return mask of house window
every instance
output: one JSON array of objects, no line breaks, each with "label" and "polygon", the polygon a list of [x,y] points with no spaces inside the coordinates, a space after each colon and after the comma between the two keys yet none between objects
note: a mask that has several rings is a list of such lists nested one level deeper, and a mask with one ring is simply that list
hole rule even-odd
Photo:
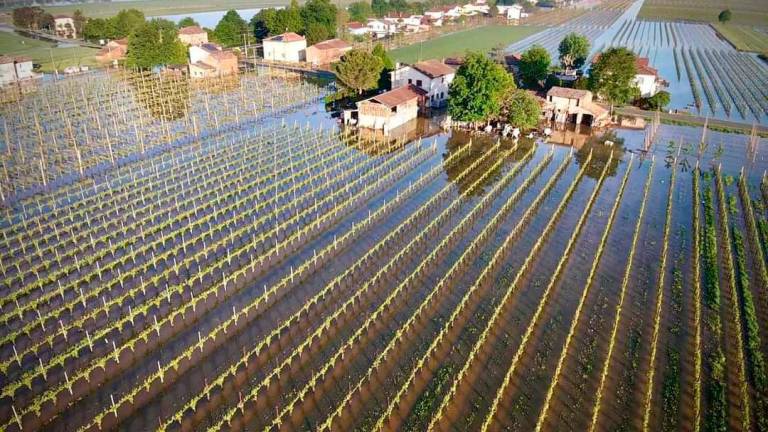
[{"label": "house window", "polygon": [[580,101],[578,98],[576,101],[576,107],[578,107],[580,102]]},{"label": "house window", "polygon": [[422,80],[417,80],[417,86],[422,87]]},{"label": "house window", "polygon": [[412,79],[409,78],[408,80],[408,84],[412,84]]}]

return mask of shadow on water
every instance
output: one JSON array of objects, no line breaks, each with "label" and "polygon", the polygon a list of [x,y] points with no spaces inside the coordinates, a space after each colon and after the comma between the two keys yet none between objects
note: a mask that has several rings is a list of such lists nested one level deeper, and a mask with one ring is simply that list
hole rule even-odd
[{"label": "shadow on water", "polygon": [[133,89],[136,102],[148,112],[154,119],[168,121],[178,120],[185,117],[190,107],[190,82],[186,79],[174,79],[155,74],[141,76],[137,75],[128,77],[127,81]]}]

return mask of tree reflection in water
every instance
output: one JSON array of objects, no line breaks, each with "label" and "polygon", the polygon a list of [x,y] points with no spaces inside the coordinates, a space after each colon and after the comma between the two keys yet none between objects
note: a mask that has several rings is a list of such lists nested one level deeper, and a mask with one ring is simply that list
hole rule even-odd
[{"label": "tree reflection in water", "polygon": [[[626,141],[617,135],[615,131],[608,131],[600,135],[594,135],[589,137],[581,148],[576,151],[575,156],[577,162],[580,166],[585,163],[591,150],[592,152],[592,158],[584,174],[594,179],[599,179],[604,167],[613,154],[613,157],[606,173],[607,177],[615,176],[623,154],[626,151],[624,147]],[[605,141],[612,141],[613,145],[607,145]]]}]

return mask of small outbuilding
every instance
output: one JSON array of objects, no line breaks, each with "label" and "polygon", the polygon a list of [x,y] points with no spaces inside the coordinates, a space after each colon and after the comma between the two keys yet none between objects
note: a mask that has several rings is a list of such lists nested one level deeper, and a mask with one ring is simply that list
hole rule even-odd
[{"label": "small outbuilding", "polygon": [[605,125],[609,119],[609,115],[608,110],[598,105],[592,101],[593,95],[591,91],[561,87],[554,86],[547,93],[547,97],[543,108],[544,114],[547,120],[562,124],[568,123],[581,124],[598,127]]},{"label": "small outbuilding", "polygon": [[103,46],[95,56],[98,61],[104,63],[115,62],[124,59],[127,53],[128,47],[128,38],[124,38],[110,41]]},{"label": "small outbuilding", "polygon": [[238,63],[237,56],[231,52],[223,51],[221,47],[215,44],[209,43],[198,45],[191,45],[189,49],[190,64],[189,65],[189,75],[193,78],[203,78],[236,74],[238,73]]},{"label": "small outbuilding", "polygon": [[208,43],[208,36],[207,32],[198,26],[188,26],[186,27],[182,27],[178,32],[178,37],[180,41],[184,44],[188,46],[193,45],[200,45]]},{"label": "small outbuilding", "polygon": [[60,14],[61,15],[53,15],[54,31],[56,36],[68,39],[77,39],[77,33],[73,16]]},{"label": "small outbuilding", "polygon": [[10,84],[38,77],[38,75],[33,72],[33,64],[31,58],[24,56],[12,56],[0,55],[0,85]]},{"label": "small outbuilding", "polygon": [[350,44],[340,39],[330,39],[311,46],[306,49],[306,61],[314,65],[327,65],[331,63],[339,61],[342,56],[353,48]]},{"label": "small outbuilding", "polygon": [[357,103],[357,123],[359,127],[383,130],[385,134],[401,125],[416,118],[425,96],[425,91],[413,85],[407,85],[375,96]]},{"label": "small outbuilding", "polygon": [[271,61],[300,62],[306,59],[307,42],[305,37],[293,32],[288,32],[268,38],[263,40],[264,59]]}]

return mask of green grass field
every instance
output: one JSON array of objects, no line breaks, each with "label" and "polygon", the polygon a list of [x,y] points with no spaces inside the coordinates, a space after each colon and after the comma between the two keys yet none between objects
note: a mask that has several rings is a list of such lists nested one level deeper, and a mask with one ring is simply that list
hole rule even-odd
[{"label": "green grass field", "polygon": [[392,58],[396,61],[410,63],[427,59],[463,56],[468,51],[479,51],[486,52],[499,45],[506,46],[544,29],[540,27],[523,26],[489,25],[482,27],[450,34],[433,39],[426,42],[416,44],[391,51]]},{"label": "green grass field", "polygon": [[640,19],[672,21],[676,20],[710,22],[717,22],[719,13],[726,8],[730,9],[733,14],[731,24],[768,26],[768,9],[764,0],[646,0],[638,15]]},{"label": "green grass field", "polygon": [[[81,9],[87,17],[107,17],[115,15],[122,9],[134,8],[143,11],[146,16],[171,15],[225,10],[232,9],[248,9],[281,6],[289,4],[289,0],[226,0],[215,2],[204,0],[138,0],[134,1],[125,1],[101,3],[90,3],[73,5],[53,6],[44,6],[44,9],[53,14],[70,14],[76,9]],[[353,0],[342,2],[347,3]]]},{"label": "green grass field", "polygon": [[750,26],[717,23],[713,26],[723,37],[727,39],[738,49],[743,51],[760,52],[768,52],[768,28],[760,29],[756,29]]},{"label": "green grass field", "polygon": [[0,54],[15,55],[22,55],[31,57],[34,63],[41,63],[41,72],[51,72],[56,68],[60,71],[69,66],[87,66],[91,67],[99,65],[93,56],[97,53],[97,49],[76,46],[69,48],[57,48],[54,44],[25,37],[10,32],[0,31]]}]

